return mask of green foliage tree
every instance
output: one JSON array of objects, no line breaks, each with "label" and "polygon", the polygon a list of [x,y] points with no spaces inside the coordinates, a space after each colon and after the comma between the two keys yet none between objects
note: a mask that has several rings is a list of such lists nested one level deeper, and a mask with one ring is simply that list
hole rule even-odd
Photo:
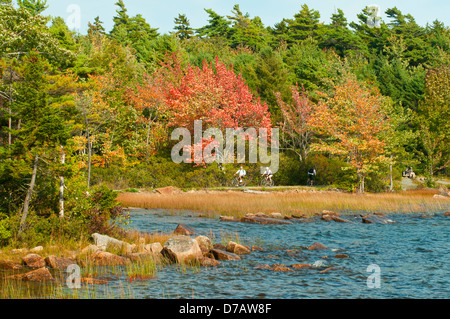
[{"label": "green foliage tree", "polygon": [[17,0],[19,7],[23,8],[30,12],[33,15],[38,15],[40,14],[48,8],[47,1],[48,0]]}]

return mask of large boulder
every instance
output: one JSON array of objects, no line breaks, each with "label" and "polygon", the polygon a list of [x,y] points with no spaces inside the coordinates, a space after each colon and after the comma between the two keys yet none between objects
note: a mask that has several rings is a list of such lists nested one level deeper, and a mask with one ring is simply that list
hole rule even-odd
[{"label": "large boulder", "polygon": [[108,252],[103,251],[99,251],[89,256],[89,260],[95,265],[100,266],[121,266],[130,264],[131,262],[129,258],[122,257]]},{"label": "large boulder", "polygon": [[43,267],[36,270],[23,274],[15,275],[7,277],[9,279],[13,279],[25,281],[36,282],[53,281],[54,279],[53,277],[47,268]]},{"label": "large boulder", "polygon": [[161,252],[162,255],[170,260],[170,261],[179,263],[186,262],[197,259],[202,258],[203,256],[202,252],[196,240],[187,236],[182,235],[173,237],[166,241],[163,248]]},{"label": "large boulder", "polygon": [[29,267],[32,268],[41,268],[46,266],[46,262],[45,261],[40,255],[36,254],[28,254],[22,258],[24,264]]},{"label": "large boulder", "polygon": [[45,258],[45,261],[48,266],[53,269],[65,270],[70,265],[75,264],[77,263],[73,260],[69,258],[58,257],[54,256],[49,256]]},{"label": "large boulder", "polygon": [[97,245],[100,249],[104,250],[108,248],[113,248],[118,249],[123,251],[124,254],[133,252],[135,245],[132,245],[123,241],[121,241],[106,235],[102,235],[97,233],[93,233],[92,236],[94,240],[96,247]]}]

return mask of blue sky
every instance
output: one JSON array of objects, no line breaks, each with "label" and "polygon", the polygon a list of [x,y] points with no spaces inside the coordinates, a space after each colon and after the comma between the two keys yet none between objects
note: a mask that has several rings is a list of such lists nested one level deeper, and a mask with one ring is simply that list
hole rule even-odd
[{"label": "blue sky", "polygon": [[[141,14],[153,28],[158,28],[161,34],[173,31],[174,19],[179,13],[186,14],[193,28],[198,28],[207,24],[208,14],[202,9],[211,9],[223,16],[230,15],[234,4],[239,4],[242,12],[249,13],[251,17],[260,16],[265,26],[272,26],[285,18],[291,18],[301,9],[301,5],[305,3],[311,8],[320,11],[322,22],[329,22],[331,15],[339,8],[343,10],[347,19],[351,21],[357,21],[356,15],[367,5],[379,5],[381,12],[380,16],[387,21],[384,11],[388,8],[398,7],[404,14],[409,13],[416,19],[417,23],[424,26],[428,23],[432,23],[436,19],[445,23],[446,27],[450,25],[450,0],[430,0],[426,1],[406,0],[294,0],[160,0],[123,0],[131,16]],[[49,7],[43,14],[62,17],[67,21],[74,11],[67,12],[70,5],[77,5],[80,9],[80,29],[75,30],[82,33],[86,32],[88,22],[92,22],[96,16],[99,16],[108,32],[112,27],[112,19],[115,14],[116,7],[114,4],[117,0],[48,0]]]}]

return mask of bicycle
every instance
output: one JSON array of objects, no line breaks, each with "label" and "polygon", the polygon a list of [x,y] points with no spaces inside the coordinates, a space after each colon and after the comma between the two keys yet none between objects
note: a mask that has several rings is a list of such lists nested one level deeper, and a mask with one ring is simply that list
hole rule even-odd
[{"label": "bicycle", "polygon": [[308,186],[312,187],[314,184],[314,179],[313,178],[309,178],[308,181]]},{"label": "bicycle", "polygon": [[239,177],[235,177],[231,182],[232,183],[230,183],[232,187],[244,187],[246,186],[246,182],[244,178],[243,177],[240,181]]},{"label": "bicycle", "polygon": [[263,187],[267,186],[268,187],[274,186],[274,183],[273,179],[269,179],[268,176],[264,176],[262,180],[261,181],[260,185]]}]

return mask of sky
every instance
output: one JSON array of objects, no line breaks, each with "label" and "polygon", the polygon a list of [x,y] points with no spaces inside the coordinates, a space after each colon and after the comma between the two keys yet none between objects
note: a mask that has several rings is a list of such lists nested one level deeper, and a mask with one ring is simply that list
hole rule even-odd
[{"label": "sky", "polygon": [[[301,10],[301,5],[306,4],[311,8],[320,12],[322,22],[328,23],[332,14],[338,9],[342,9],[348,21],[358,21],[357,16],[367,5],[377,5],[380,9],[380,17],[385,21],[389,21],[384,13],[389,8],[397,7],[404,14],[410,13],[416,20],[418,24],[423,26],[436,20],[443,22],[446,26],[450,26],[450,0],[444,0],[352,0],[220,0],[123,0],[130,16],[141,14],[153,28],[157,28],[160,35],[173,31],[174,19],[179,14],[185,14],[189,20],[192,28],[200,28],[208,23],[208,15],[203,9],[210,9],[223,16],[230,15],[234,5],[238,3],[243,14],[248,12],[251,18],[259,16],[266,27],[273,26],[284,18],[291,18]],[[65,19],[70,28],[85,35],[87,30],[88,22],[92,22],[97,15],[104,22],[104,26],[107,31],[111,31],[113,24],[112,19],[116,14],[116,0],[48,0],[49,7],[43,14],[53,16],[59,16]]]}]

